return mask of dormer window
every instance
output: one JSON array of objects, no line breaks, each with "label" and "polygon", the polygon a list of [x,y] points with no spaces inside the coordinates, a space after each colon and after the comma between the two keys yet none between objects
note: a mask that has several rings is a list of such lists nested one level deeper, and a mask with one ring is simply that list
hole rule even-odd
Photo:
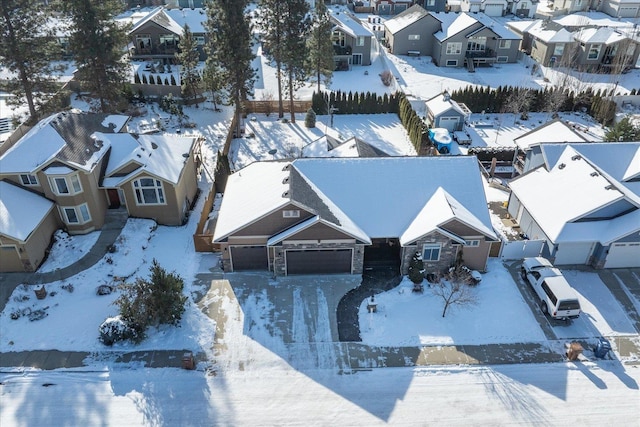
[{"label": "dormer window", "polygon": [[283,218],[299,218],[300,216],[300,210],[283,210]]},{"label": "dormer window", "polygon": [[21,174],[20,177],[21,183],[26,186],[35,186],[39,185],[37,178],[35,175],[27,174]]}]

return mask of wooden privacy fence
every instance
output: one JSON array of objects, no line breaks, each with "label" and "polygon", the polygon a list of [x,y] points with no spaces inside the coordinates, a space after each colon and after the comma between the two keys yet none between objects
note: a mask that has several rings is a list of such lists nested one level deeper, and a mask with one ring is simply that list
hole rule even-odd
[{"label": "wooden privacy fence", "polygon": [[[278,100],[273,100],[269,101],[265,100],[255,101],[245,101],[245,109],[247,113],[277,114],[278,110]],[[312,100],[306,101],[294,101],[293,105],[294,113],[306,113],[307,110],[312,107]],[[283,104],[284,112],[290,113],[290,104],[288,100],[283,100]]]},{"label": "wooden privacy fence", "polygon": [[216,250],[216,245],[214,245],[212,241],[213,235],[213,228],[210,226],[208,218],[212,210],[215,199],[216,192],[215,191],[215,186],[212,186],[203,207],[195,234],[193,235],[194,243],[196,252],[212,252]]}]

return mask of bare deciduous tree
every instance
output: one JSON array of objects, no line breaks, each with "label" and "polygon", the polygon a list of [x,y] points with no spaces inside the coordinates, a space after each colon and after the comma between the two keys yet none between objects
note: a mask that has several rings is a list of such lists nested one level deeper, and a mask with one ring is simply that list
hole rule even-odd
[{"label": "bare deciduous tree", "polygon": [[444,303],[442,317],[445,317],[448,308],[453,305],[459,305],[464,306],[477,304],[477,298],[472,288],[461,274],[458,268],[451,271],[443,278],[430,286],[433,294],[443,299]]}]

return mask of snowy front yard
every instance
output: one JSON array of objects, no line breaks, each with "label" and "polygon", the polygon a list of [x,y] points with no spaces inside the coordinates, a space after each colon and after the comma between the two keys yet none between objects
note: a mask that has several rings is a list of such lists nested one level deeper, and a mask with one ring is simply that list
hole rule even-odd
[{"label": "snowy front yard", "polygon": [[446,317],[442,317],[444,303],[442,298],[433,294],[426,281],[423,294],[412,292],[413,284],[406,277],[396,289],[375,296],[378,311],[372,314],[367,311],[367,300],[360,306],[360,329],[363,342],[370,345],[389,346],[448,345],[530,342],[544,341],[545,337],[505,266],[497,259],[490,259],[487,273],[483,275],[482,282],[471,290],[477,297],[477,305],[452,306],[448,309]]}]

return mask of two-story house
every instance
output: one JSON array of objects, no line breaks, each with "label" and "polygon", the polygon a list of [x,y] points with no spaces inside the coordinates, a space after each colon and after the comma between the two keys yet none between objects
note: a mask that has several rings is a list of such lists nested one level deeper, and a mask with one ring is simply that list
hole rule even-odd
[{"label": "two-story house", "polygon": [[334,58],[337,70],[348,70],[353,65],[371,65],[371,50],[373,33],[363,26],[355,16],[349,13],[342,11],[339,12],[331,10],[330,19],[333,25],[331,39],[333,43],[335,54]]},{"label": "two-story house", "polygon": [[[41,262],[54,230],[63,227],[69,234],[83,234],[103,228],[108,208],[125,208],[130,216],[150,218],[167,225],[179,225],[184,222],[197,192],[196,172],[198,164],[200,138],[196,136],[134,135],[125,132],[129,116],[68,112],[52,115],[42,120],[0,156],[0,181],[4,182],[0,215],[0,238],[1,252],[0,271],[34,271]],[[24,206],[36,206],[36,217],[24,223]]]}]

